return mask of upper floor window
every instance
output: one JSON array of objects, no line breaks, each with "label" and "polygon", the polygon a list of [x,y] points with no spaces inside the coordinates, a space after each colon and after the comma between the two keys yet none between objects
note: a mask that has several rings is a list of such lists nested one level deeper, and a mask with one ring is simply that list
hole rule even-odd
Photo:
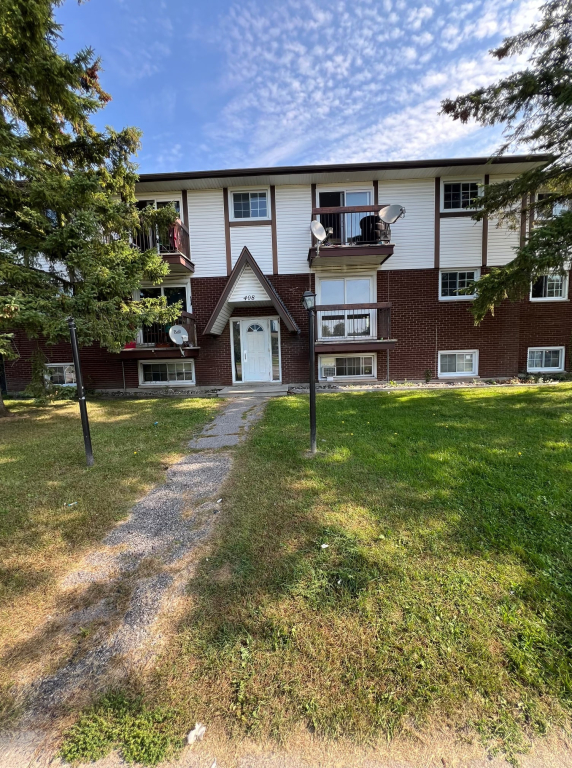
[{"label": "upper floor window", "polygon": [[355,207],[356,211],[349,213],[338,213],[334,212],[320,214],[319,219],[326,230],[332,230],[327,243],[334,245],[376,242],[379,238],[375,225],[379,220],[377,216],[371,212],[359,210],[371,206],[371,190],[345,190],[341,189],[333,191],[319,191],[319,208]]},{"label": "upper floor window", "polygon": [[562,275],[554,273],[552,273],[539,277],[531,286],[530,300],[542,300],[566,300],[568,292],[568,278]]},{"label": "upper floor window", "polygon": [[164,208],[170,205],[174,207],[180,219],[180,215],[181,207],[180,200],[160,200],[154,199],[148,198],[150,199],[142,199],[137,201],[136,206],[139,210],[143,210],[149,206],[157,209]]},{"label": "upper floor window", "polygon": [[549,193],[539,193],[537,196],[537,200],[541,205],[539,206],[540,210],[537,211],[537,221],[547,221],[550,219],[561,215],[569,210],[569,205],[563,202],[558,203],[553,203],[551,207],[548,210],[542,209],[542,202],[551,196]]},{"label": "upper floor window", "polygon": [[182,302],[182,311],[189,311],[190,301],[190,287],[188,281],[185,285],[175,286],[161,286],[143,287],[139,289],[139,298],[144,299],[148,298],[153,299],[161,298],[162,296],[166,297],[166,304],[170,306],[180,301]]},{"label": "upper floor window", "polygon": [[361,309],[357,308],[347,309],[345,305],[369,304],[373,301],[374,287],[372,277],[341,277],[339,278],[323,278],[318,280],[318,304],[335,306],[339,309],[322,311],[318,312],[318,330],[319,338],[336,340],[360,337],[372,337],[375,333],[375,311],[367,308]]},{"label": "upper floor window", "polygon": [[238,220],[241,219],[264,219],[268,218],[268,200],[267,191],[249,191],[245,192],[232,192],[233,206],[233,218]]},{"label": "upper floor window", "polygon": [[456,182],[443,182],[443,210],[463,210],[472,207],[479,195],[479,183],[475,181],[460,181]]},{"label": "upper floor window", "polygon": [[474,270],[452,271],[442,271],[440,274],[440,299],[449,300],[453,299],[466,300],[474,299],[475,295],[474,292],[470,294],[463,294],[459,292],[466,288],[472,283],[480,278],[480,269],[472,269]]}]

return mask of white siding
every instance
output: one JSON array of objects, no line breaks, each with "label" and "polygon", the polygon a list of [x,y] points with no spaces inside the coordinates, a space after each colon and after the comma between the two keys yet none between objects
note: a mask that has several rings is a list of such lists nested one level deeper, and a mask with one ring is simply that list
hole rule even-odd
[{"label": "white siding", "polygon": [[[243,303],[246,301],[249,303],[269,300],[268,294],[250,267],[246,265],[243,270],[232,291],[228,299],[229,303]],[[250,300],[245,300],[244,296],[253,296],[254,298]]]},{"label": "white siding", "polygon": [[308,258],[308,251],[311,245],[310,226],[312,203],[310,186],[283,186],[276,188],[276,217],[278,268],[279,273],[286,274],[305,273],[309,271]]},{"label": "white siding", "polygon": [[455,267],[480,267],[482,259],[482,222],[475,222],[469,217],[441,218],[440,249],[440,268]]},{"label": "white siding", "polygon": [[191,259],[195,265],[194,277],[227,276],[226,257],[225,222],[222,190],[188,191],[188,206]]},{"label": "white siding", "polygon": [[399,204],[405,207],[406,215],[392,226],[392,240],[395,244],[394,255],[389,258],[381,268],[385,270],[410,269],[425,269],[434,267],[434,180],[409,180],[379,181],[379,204]]},{"label": "white siding", "polygon": [[[517,229],[511,229],[505,224],[499,228],[497,220],[490,218],[488,225],[488,241],[487,266],[502,266],[511,261],[515,257],[514,248],[518,247],[520,238],[520,232],[517,224]],[[490,184],[515,178],[515,176],[490,176]]]},{"label": "white siding", "polygon": [[273,274],[272,255],[272,239],[271,226],[262,226],[233,227],[230,229],[231,237],[231,244],[232,266],[234,266],[240,255],[245,245],[256,261],[261,270],[265,274]]}]

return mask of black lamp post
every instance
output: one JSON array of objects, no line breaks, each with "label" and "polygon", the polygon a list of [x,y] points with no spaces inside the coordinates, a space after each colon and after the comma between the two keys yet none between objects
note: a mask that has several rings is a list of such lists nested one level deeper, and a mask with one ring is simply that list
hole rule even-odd
[{"label": "black lamp post", "polygon": [[302,301],[303,305],[308,312],[309,330],[309,358],[310,404],[310,453],[315,454],[317,450],[316,429],[316,400],[315,377],[315,316],[316,294],[309,290],[304,292]]},{"label": "black lamp post", "polygon": [[79,404],[85,448],[87,466],[90,467],[94,465],[94,459],[92,449],[90,431],[87,411],[85,394],[83,386],[75,322],[72,316],[67,319],[70,332],[70,339],[74,364]]}]

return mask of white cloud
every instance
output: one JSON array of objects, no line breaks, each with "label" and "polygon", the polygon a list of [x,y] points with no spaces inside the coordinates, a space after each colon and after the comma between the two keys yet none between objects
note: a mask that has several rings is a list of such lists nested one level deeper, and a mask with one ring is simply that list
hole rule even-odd
[{"label": "white cloud", "polygon": [[447,0],[335,0],[284,0],[278,5],[253,0],[231,6],[220,31],[226,62],[221,92],[231,94],[218,115],[205,128],[203,146],[208,165],[265,165],[294,162],[354,161],[408,158],[459,152],[491,151],[500,132],[484,130],[473,124],[463,125],[439,115],[441,99],[488,84],[518,67],[523,60],[497,62],[486,52],[505,36],[527,27],[538,12],[537,0],[476,0],[455,5]]}]

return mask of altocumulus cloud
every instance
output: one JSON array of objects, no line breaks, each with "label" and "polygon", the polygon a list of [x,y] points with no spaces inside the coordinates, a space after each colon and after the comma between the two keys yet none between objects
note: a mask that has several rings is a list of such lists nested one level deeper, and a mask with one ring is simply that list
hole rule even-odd
[{"label": "altocumulus cloud", "polygon": [[291,163],[353,162],[482,153],[491,152],[498,142],[498,132],[472,125],[462,126],[438,115],[441,99],[481,86],[523,65],[518,59],[496,63],[486,52],[503,38],[529,26],[538,12],[538,2],[530,0],[476,0],[464,3],[451,0],[284,0],[280,3],[257,1],[233,4],[221,22],[223,34],[219,36],[226,61],[223,91],[229,95],[220,111],[205,129],[203,151],[213,161],[225,165],[266,165]]}]

